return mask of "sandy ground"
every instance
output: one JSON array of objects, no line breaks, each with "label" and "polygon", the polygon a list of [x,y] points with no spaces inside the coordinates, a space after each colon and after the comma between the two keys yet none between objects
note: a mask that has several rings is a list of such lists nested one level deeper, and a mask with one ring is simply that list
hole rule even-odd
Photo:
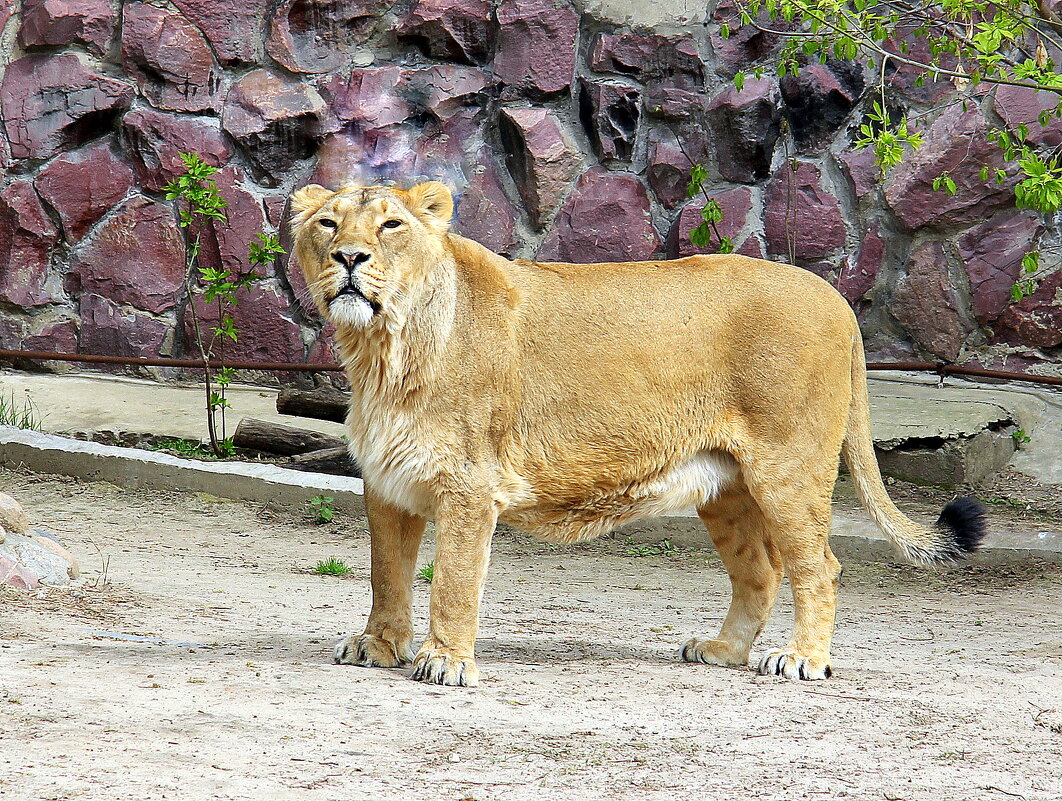
[{"label": "sandy ground", "polygon": [[[1062,799],[1062,566],[1033,559],[1006,567],[987,563],[942,570],[850,561],[846,564],[830,682],[802,683],[759,677],[751,671],[680,663],[676,650],[688,635],[714,633],[725,611],[729,582],[711,550],[675,550],[638,558],[621,535],[577,548],[549,546],[506,532],[498,536],[485,601],[478,655],[483,680],[479,689],[449,689],[413,683],[403,671],[333,666],[330,647],[342,635],[362,628],[369,602],[365,521],[351,518],[318,527],[297,515],[190,494],[126,493],[110,486],[0,472],[0,489],[21,499],[35,522],[52,527],[81,558],[86,576],[78,586],[30,596],[0,590],[0,796],[13,801],[56,799],[405,799],[448,800],[752,799],[1043,800]],[[783,645],[792,609],[785,589],[760,648]],[[332,556],[354,567],[347,578],[316,576],[310,568]],[[420,634],[426,628],[427,583],[416,589]],[[159,638],[166,643],[116,639],[104,633]]]}]

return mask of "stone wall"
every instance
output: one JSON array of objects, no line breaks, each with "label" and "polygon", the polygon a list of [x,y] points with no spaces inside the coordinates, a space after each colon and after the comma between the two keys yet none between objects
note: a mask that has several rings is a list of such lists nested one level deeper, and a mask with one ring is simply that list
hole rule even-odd
[{"label": "stone wall", "polygon": [[[3,63],[0,87],[0,346],[127,355],[190,355],[182,237],[160,188],[180,170],[178,152],[196,151],[216,167],[232,224],[205,244],[204,262],[237,267],[254,232],[281,228],[291,188],[312,181],[335,187],[349,181],[442,179],[456,191],[458,230],[509,256],[578,261],[671,257],[693,253],[687,233],[699,221],[702,200],[685,200],[685,181],[693,162],[708,166],[710,193],[726,211],[722,227],[741,253],[795,262],[829,279],[861,315],[870,359],[928,358],[1058,374],[1062,357],[1062,271],[1052,270],[1032,296],[1014,304],[1009,297],[1024,250],[1056,241],[1055,227],[1012,208],[1011,184],[980,180],[981,165],[1000,162],[982,134],[1001,118],[1026,123],[1051,102],[1018,90],[979,93],[962,108],[949,82],[917,83],[906,68],[887,73],[889,105],[918,118],[926,144],[883,182],[866,152],[850,149],[868,104],[865,65],[841,62],[807,67],[798,78],[749,78],[740,92],[732,84],[734,72],[770,64],[778,43],[738,23],[725,0],[717,10],[677,0],[648,4],[624,0],[253,0],[0,0]],[[237,357],[289,361],[333,358],[298,275],[281,259],[239,307]],[[1062,144],[1062,125],[1030,126],[1030,139],[1050,145]],[[959,188],[953,197],[932,192],[930,182],[947,170]],[[726,41],[717,33],[724,18],[736,32]]]}]

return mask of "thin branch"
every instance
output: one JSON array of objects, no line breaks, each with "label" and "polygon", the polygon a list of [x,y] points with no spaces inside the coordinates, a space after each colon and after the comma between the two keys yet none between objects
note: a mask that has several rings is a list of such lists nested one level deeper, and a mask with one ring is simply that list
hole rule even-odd
[{"label": "thin branch", "polygon": [[[904,55],[890,52],[872,38],[858,24],[855,30],[850,31],[841,28],[826,18],[815,14],[805,8],[802,13],[826,27],[835,34],[850,38],[862,49],[932,74],[963,79],[968,81],[972,80],[970,72],[964,72],[916,60]],[[805,38],[822,40],[819,35],[801,32],[793,32],[769,28],[754,20],[739,0],[735,5],[749,20],[749,24],[761,32],[784,38]],[[980,81],[996,85],[1050,91],[1062,97],[1062,87],[1048,87],[1032,82],[996,77],[982,76]]]}]

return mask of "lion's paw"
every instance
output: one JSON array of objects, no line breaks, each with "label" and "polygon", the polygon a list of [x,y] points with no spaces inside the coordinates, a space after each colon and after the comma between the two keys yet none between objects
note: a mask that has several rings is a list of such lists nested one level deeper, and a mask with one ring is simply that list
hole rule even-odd
[{"label": "lion's paw", "polygon": [[687,662],[695,662],[726,666],[744,666],[748,664],[747,653],[743,655],[736,652],[731,644],[723,640],[694,637],[688,640],[682,647],[680,651],[681,658]]},{"label": "lion's paw", "polygon": [[396,667],[410,663],[412,656],[410,644],[400,645],[369,634],[361,635],[351,635],[338,642],[334,649],[334,661],[338,664],[348,664],[369,667]]},{"label": "lion's paw", "polygon": [[791,679],[810,680],[820,680],[829,678],[833,673],[827,660],[820,658],[803,656],[792,650],[776,650],[768,653],[761,660],[758,667],[758,672],[762,675],[776,675]]},{"label": "lion's paw", "polygon": [[478,685],[478,670],[473,659],[454,655],[445,648],[421,649],[414,660],[414,668],[410,678],[427,683],[454,686],[474,687]]}]

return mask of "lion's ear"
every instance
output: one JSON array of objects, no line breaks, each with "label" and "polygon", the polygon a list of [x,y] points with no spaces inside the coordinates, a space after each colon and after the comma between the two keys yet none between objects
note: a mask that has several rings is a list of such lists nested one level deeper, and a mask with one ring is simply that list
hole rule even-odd
[{"label": "lion's ear", "polygon": [[315,211],[322,206],[324,202],[335,193],[317,184],[310,184],[294,192],[291,198],[291,210],[294,215],[299,215],[309,211]]},{"label": "lion's ear", "polygon": [[435,224],[432,226],[445,230],[448,226],[454,212],[454,203],[452,195],[448,187],[438,181],[428,181],[415,186],[406,192],[406,204],[409,210],[426,222]]}]

